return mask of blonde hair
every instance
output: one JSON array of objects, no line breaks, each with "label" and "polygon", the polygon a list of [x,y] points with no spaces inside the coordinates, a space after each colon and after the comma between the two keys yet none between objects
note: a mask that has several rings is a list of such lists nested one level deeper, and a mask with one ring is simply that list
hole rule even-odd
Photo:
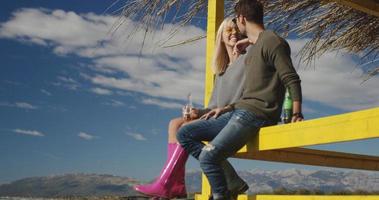
[{"label": "blonde hair", "polygon": [[225,18],[219,27],[217,32],[215,44],[215,51],[213,56],[212,67],[214,74],[220,74],[224,72],[228,65],[230,61],[224,42],[223,43],[222,39],[224,28],[228,25],[232,26],[231,25],[233,23],[232,18]]}]

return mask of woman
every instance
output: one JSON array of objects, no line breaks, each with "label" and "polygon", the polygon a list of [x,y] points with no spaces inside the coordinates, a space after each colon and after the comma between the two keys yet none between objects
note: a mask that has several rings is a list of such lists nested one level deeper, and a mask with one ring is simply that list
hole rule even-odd
[{"label": "woman", "polygon": [[[186,193],[184,177],[185,175],[185,164],[188,158],[188,154],[184,150],[178,143],[176,136],[177,132],[181,126],[194,120],[199,120],[200,117],[205,118],[207,113],[213,108],[222,107],[233,102],[239,98],[242,94],[243,76],[244,71],[241,64],[235,64],[244,60],[242,59],[237,59],[240,55],[232,52],[235,45],[240,38],[240,34],[236,25],[231,18],[226,18],[219,27],[216,38],[216,45],[215,54],[213,60],[213,70],[216,76],[215,84],[209,105],[207,109],[192,109],[189,115],[185,115],[181,118],[172,119],[169,124],[168,133],[168,152],[166,164],[163,168],[159,177],[152,183],[144,185],[137,185],[133,188],[139,192],[149,196],[168,198],[181,197],[185,197]],[[244,193],[248,188],[247,184],[239,177],[229,163],[225,162],[223,166],[227,180],[229,190],[238,193]]]}]

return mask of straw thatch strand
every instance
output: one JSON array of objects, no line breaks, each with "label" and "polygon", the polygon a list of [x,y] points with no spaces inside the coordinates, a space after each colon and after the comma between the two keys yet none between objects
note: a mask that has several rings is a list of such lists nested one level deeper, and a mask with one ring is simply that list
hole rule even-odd
[{"label": "straw thatch strand", "polygon": [[312,61],[323,54],[328,51],[343,50],[360,55],[362,62],[369,60],[374,60],[378,57],[379,43],[379,18],[367,14],[349,7],[333,2],[328,2],[316,0],[301,1],[297,0],[271,0],[265,2],[265,8],[268,15],[268,25],[272,27],[277,31],[286,35],[293,32],[302,37],[311,38],[299,53],[302,60],[308,63]]},{"label": "straw thatch strand", "polygon": [[[300,60],[308,64],[326,52],[340,50],[359,55],[363,63],[377,60],[379,49],[379,18],[329,0],[261,0],[265,7],[266,23],[270,28],[275,30],[280,33],[285,37],[290,33],[294,33],[301,37],[310,39],[300,52]],[[191,23],[195,16],[206,16],[207,0],[129,0],[121,7],[120,18],[119,22],[115,24],[113,31],[117,30],[123,23],[128,18],[138,22],[136,27],[134,33],[142,29],[146,34],[162,27],[167,20],[178,27],[171,32],[169,39],[176,33],[179,28],[186,24]],[[226,15],[232,15],[235,0],[225,0],[225,5]],[[372,68],[365,70],[368,72],[378,71],[379,67],[373,61]],[[187,41],[194,41],[192,38]]]}]

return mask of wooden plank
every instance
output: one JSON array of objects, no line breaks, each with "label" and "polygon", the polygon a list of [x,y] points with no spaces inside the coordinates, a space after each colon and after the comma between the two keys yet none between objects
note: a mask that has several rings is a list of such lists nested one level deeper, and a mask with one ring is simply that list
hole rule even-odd
[{"label": "wooden plank", "polygon": [[[224,1],[216,0],[208,0],[208,5],[207,28],[207,38],[206,55],[205,86],[204,105],[207,106],[209,102],[213,87],[214,78],[211,66],[212,64],[212,58],[214,53],[214,49],[217,31],[224,18]],[[211,194],[211,189],[206,176],[202,173],[202,194],[207,195]]]},{"label": "wooden plank", "polygon": [[[379,195],[250,195],[242,194],[244,195],[239,195],[237,200],[379,200]],[[195,196],[195,200],[208,200],[209,196],[207,195],[202,195],[198,194],[196,195]]]},{"label": "wooden plank", "polygon": [[274,150],[262,151],[257,151],[253,149],[246,152],[241,153],[237,153],[234,157],[238,158],[259,160],[277,162],[281,162],[299,164],[318,166],[335,167],[340,168],[359,169],[368,170],[379,171],[379,156],[373,156],[354,154],[339,152],[320,150],[301,148],[289,148],[287,149]]},{"label": "wooden plank", "polygon": [[370,109],[327,117],[290,124],[267,127],[261,129],[257,140],[255,143],[259,150],[270,150],[295,147],[299,147],[331,143],[351,141],[364,139],[377,138],[379,137],[379,107]]},{"label": "wooden plank", "polygon": [[371,15],[378,17],[379,17],[379,1],[375,0],[333,0],[338,3],[352,8],[368,14]]},{"label": "wooden plank", "polygon": [[205,82],[205,86],[204,105],[207,106],[209,102],[213,87],[213,82],[214,78],[213,73],[211,67],[212,63],[212,59],[214,52],[215,41],[218,27],[222,22],[224,18],[224,1],[216,0],[209,0],[208,2],[208,6],[207,29],[207,35],[206,58],[206,67],[205,74],[206,72]]},{"label": "wooden plank", "polygon": [[[379,200],[379,196],[377,195],[259,195],[255,196],[247,197],[250,200]],[[243,199],[245,200],[246,198],[245,196]]]}]

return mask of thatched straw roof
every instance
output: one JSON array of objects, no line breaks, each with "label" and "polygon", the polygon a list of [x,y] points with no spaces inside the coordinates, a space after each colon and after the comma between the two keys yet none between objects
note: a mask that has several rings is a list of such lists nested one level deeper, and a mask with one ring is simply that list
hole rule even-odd
[{"label": "thatched straw roof", "polygon": [[[267,0],[263,2],[265,6],[266,17],[266,24],[280,33],[285,36],[289,33],[294,32],[300,37],[310,38],[309,42],[304,46],[300,53],[301,60],[305,62],[309,63],[327,51],[339,50],[343,50],[360,56],[362,63],[369,62],[374,63],[370,69],[367,69],[367,73],[371,75],[375,75],[379,73],[378,59],[379,47],[379,17],[374,16],[334,1],[318,0]],[[135,30],[145,30],[145,33],[161,28],[166,20],[176,24],[179,29],[183,25],[191,23],[196,16],[206,16],[207,0],[130,0],[123,4],[122,8],[120,8],[120,20],[118,25],[122,25],[124,17],[129,18],[139,22]],[[233,13],[234,0],[225,0],[225,6],[226,16]],[[378,0],[373,0],[375,5],[379,4]],[[171,34],[176,34],[174,29]]]}]

